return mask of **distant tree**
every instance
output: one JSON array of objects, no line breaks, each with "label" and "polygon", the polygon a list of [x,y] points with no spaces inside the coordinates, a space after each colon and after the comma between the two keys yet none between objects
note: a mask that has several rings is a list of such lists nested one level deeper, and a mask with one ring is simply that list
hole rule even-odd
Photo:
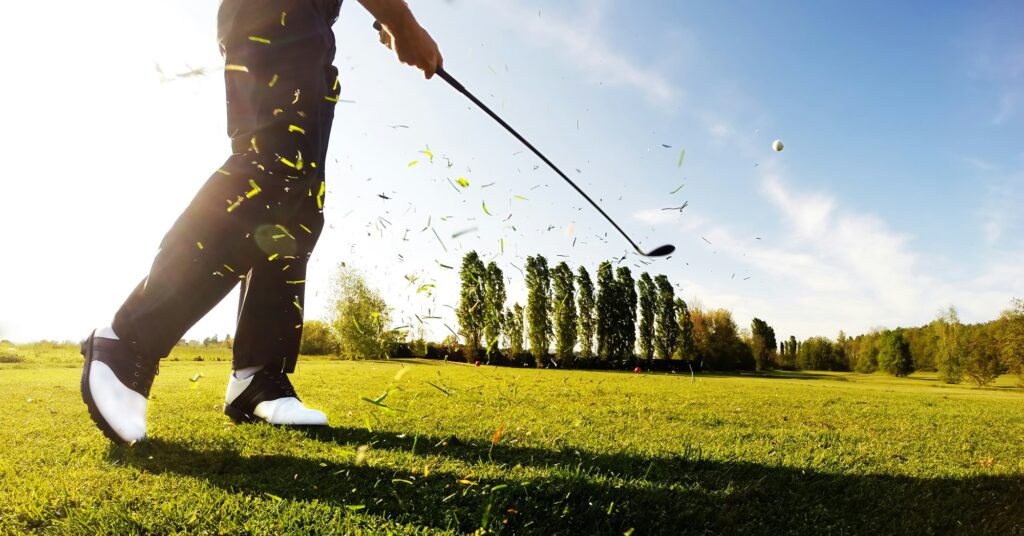
[{"label": "distant tree", "polygon": [[672,357],[677,358],[695,362],[698,358],[698,354],[694,334],[694,327],[688,307],[685,301],[677,297],[674,301],[677,320],[679,326],[678,345]]},{"label": "distant tree", "polygon": [[506,336],[508,340],[509,353],[512,357],[516,357],[524,352],[524,309],[517,302],[511,308],[506,310],[504,323]]},{"label": "distant tree", "polygon": [[700,349],[705,367],[714,370],[754,369],[754,358],[750,347],[741,340],[739,330],[732,316],[731,312],[725,309],[715,309],[707,311],[701,311],[702,318],[701,323],[706,329],[706,336],[704,348]]},{"label": "distant tree", "polygon": [[980,386],[988,385],[997,378],[1001,371],[998,344],[995,338],[986,329],[967,329],[965,325],[962,332],[964,351],[962,360],[963,372],[970,380]]},{"label": "distant tree", "polygon": [[595,303],[594,286],[585,267],[580,266],[577,273],[577,284],[578,288],[577,301],[578,336],[581,348],[580,358],[589,358],[593,356],[593,346],[595,327]]},{"label": "distant tree", "polygon": [[603,362],[613,359],[615,350],[617,346],[616,318],[620,311],[618,301],[618,296],[611,263],[606,260],[599,265],[597,272],[596,327],[597,355]]},{"label": "distant tree", "polygon": [[843,330],[840,330],[835,343],[833,356],[838,368],[835,370],[852,370],[851,365],[851,358],[850,356],[852,343]]},{"label": "distant tree", "polygon": [[655,284],[648,273],[644,271],[637,281],[639,318],[638,341],[640,356],[647,361],[651,360],[654,355],[653,341],[655,328],[654,323],[655,314],[656,294]]},{"label": "distant tree", "polygon": [[913,362],[909,347],[901,329],[883,331],[878,340],[878,365],[881,370],[899,377],[906,376],[913,372]]},{"label": "distant tree", "polygon": [[1024,382],[1024,300],[1015,298],[1011,302],[1010,308],[1002,312],[996,326],[1001,332],[1000,352],[1007,369],[1017,373],[1020,377],[1021,381]]},{"label": "distant tree", "polygon": [[658,275],[653,279],[656,288],[655,301],[655,337],[654,341],[655,355],[658,359],[670,359],[675,352],[679,338],[679,328],[673,287],[665,275]]},{"label": "distant tree", "polygon": [[328,320],[336,335],[340,354],[344,357],[355,359],[377,359],[389,357],[399,338],[397,332],[389,329],[391,311],[379,292],[369,286],[360,272],[342,263],[338,268],[331,283],[331,306]]},{"label": "distant tree", "polygon": [[339,349],[339,345],[336,337],[332,329],[327,323],[320,320],[306,320],[303,325],[300,347],[300,353],[304,355],[336,355]]},{"label": "distant tree", "polygon": [[560,262],[551,272],[552,285],[554,293],[553,304],[556,357],[560,362],[571,364],[577,337],[577,317],[575,299],[574,274],[565,262]]},{"label": "distant tree", "polygon": [[693,337],[696,359],[703,363],[704,359],[707,358],[707,351],[709,347],[710,329],[706,313],[702,306],[699,302],[692,302],[687,304],[693,330]]},{"label": "distant tree", "polygon": [[619,335],[617,339],[620,345],[617,354],[622,358],[631,360],[635,357],[636,346],[637,291],[634,280],[628,267],[624,266],[617,269],[616,289],[619,294],[619,299],[621,308],[617,322]]},{"label": "distant tree", "polygon": [[787,341],[785,341],[785,347],[779,359],[781,366],[785,368],[797,368],[797,350],[798,344],[795,336],[791,335]]},{"label": "distant tree", "polygon": [[527,308],[528,334],[531,352],[535,359],[538,368],[542,368],[550,346],[552,332],[551,313],[551,290],[550,273],[546,258],[540,255],[533,257],[527,257],[526,264]]},{"label": "distant tree", "polygon": [[838,352],[837,345],[827,337],[812,337],[800,344],[797,356],[797,364],[800,369],[809,370],[843,370],[845,367],[838,357]]},{"label": "distant tree", "polygon": [[466,359],[472,361],[480,345],[481,333],[485,323],[487,305],[486,284],[487,270],[475,251],[470,251],[464,255],[460,271],[461,283],[460,301],[456,311],[461,333],[465,341]]},{"label": "distant tree", "polygon": [[502,331],[503,313],[505,307],[506,293],[504,278],[502,271],[493,261],[487,265],[484,279],[485,287],[485,303],[483,324],[484,336],[484,341],[488,349],[496,347]]},{"label": "distant tree", "polygon": [[774,329],[764,321],[758,318],[754,318],[752,322],[751,331],[751,349],[753,353],[757,370],[766,370],[770,367],[775,351],[776,342]]},{"label": "distant tree", "polygon": [[951,305],[946,309],[942,310],[932,324],[932,328],[938,341],[938,348],[935,358],[935,364],[938,370],[940,379],[949,384],[956,384],[961,382],[963,374],[963,363],[965,351],[963,339],[963,328],[956,309]]},{"label": "distant tree", "polygon": [[873,373],[878,370],[878,341],[879,335],[876,331],[859,337],[859,347],[856,356],[856,361],[854,367],[854,371],[862,373]]}]

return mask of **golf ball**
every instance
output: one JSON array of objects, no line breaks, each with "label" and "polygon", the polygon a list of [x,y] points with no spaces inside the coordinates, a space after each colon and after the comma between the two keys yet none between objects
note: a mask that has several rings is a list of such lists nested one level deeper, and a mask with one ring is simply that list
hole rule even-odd
[{"label": "golf ball", "polygon": [[774,151],[779,152],[783,151],[784,145],[782,141],[777,139],[772,143],[772,147]]}]

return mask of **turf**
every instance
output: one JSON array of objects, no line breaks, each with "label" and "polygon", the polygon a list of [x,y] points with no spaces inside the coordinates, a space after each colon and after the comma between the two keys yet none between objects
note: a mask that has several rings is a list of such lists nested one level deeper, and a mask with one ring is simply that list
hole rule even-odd
[{"label": "turf", "polygon": [[90,421],[79,394],[75,348],[61,347],[0,368],[0,532],[105,533],[394,533],[399,534],[487,532],[517,534],[833,533],[837,534],[1024,533],[1024,391],[1006,377],[993,389],[945,386],[927,375],[904,378],[851,374],[700,375],[690,376],[497,368],[424,361],[348,362],[303,359],[293,380],[307,403],[330,414],[331,428],[306,430],[231,424],[220,410],[229,363],[185,354],[162,364],[151,398],[149,441],[130,447],[112,447]]}]

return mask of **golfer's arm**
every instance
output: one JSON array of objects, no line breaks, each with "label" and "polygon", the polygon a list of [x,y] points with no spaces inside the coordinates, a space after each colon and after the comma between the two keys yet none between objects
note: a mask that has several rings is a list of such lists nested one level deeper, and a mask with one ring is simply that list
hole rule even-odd
[{"label": "golfer's arm", "polygon": [[358,0],[361,5],[379,22],[392,33],[399,32],[404,28],[412,24],[418,24],[408,6],[404,0]]}]

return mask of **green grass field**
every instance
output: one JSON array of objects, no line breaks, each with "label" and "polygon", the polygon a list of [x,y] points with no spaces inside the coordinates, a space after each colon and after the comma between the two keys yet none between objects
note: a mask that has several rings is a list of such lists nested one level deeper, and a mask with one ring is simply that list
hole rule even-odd
[{"label": "green grass field", "polygon": [[[23,349],[24,362],[0,365],[0,533],[393,533],[406,534],[486,532],[555,534],[808,533],[862,534],[903,533],[1024,534],[1024,392],[1008,377],[989,389],[944,385],[924,374],[901,379],[875,375],[808,373],[803,374],[690,376],[495,368],[422,361],[380,362],[301,361],[294,382],[307,404],[328,411],[332,427],[315,431],[232,424],[220,411],[228,372],[227,353],[204,350],[204,362],[191,361],[196,350],[181,351],[163,364],[150,401],[150,440],[130,448],[113,447],[92,424],[79,394],[80,361],[73,348]],[[389,391],[382,407],[366,401]]]}]

